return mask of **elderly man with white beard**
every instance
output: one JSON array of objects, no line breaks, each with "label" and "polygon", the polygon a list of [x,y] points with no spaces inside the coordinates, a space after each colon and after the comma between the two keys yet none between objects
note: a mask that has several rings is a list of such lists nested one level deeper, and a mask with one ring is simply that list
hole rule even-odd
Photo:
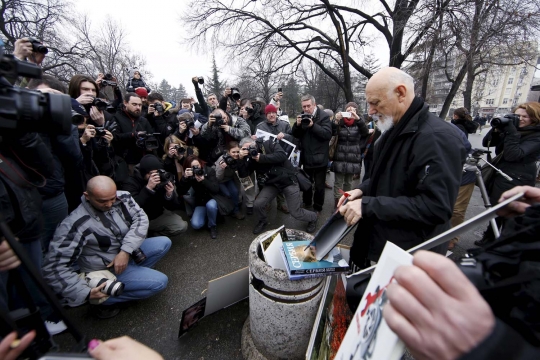
[{"label": "elderly man with white beard", "polygon": [[[351,267],[355,270],[369,266],[371,261],[377,261],[387,240],[406,250],[449,229],[452,212],[458,193],[466,151],[456,128],[430,113],[427,106],[421,98],[415,96],[413,78],[398,68],[389,67],[380,70],[368,81],[365,92],[369,108],[369,115],[378,120],[377,126],[383,133],[375,145],[371,177],[349,193],[348,202],[342,206],[345,196],[340,199],[338,207],[349,225],[359,222],[350,254]],[[431,250],[441,253],[445,252],[448,244],[443,244]]]}]

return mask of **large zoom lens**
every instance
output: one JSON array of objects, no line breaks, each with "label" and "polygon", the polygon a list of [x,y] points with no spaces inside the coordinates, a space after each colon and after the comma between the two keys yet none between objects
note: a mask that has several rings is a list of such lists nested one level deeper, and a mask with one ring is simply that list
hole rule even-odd
[{"label": "large zoom lens", "polygon": [[98,287],[105,283],[107,284],[101,289],[101,292],[107,295],[116,297],[122,294],[124,289],[124,284],[118,281],[105,278],[93,278],[88,281],[88,285],[92,288]]},{"label": "large zoom lens", "polygon": [[505,126],[510,123],[513,123],[516,128],[519,127],[519,116],[515,114],[507,114],[503,116],[505,117],[495,117],[492,119],[490,123],[492,127],[500,128]]},{"label": "large zoom lens", "polygon": [[[71,100],[69,96],[56,94],[43,93],[24,89],[16,87],[7,87],[0,89],[0,128],[19,130],[26,132],[31,132],[54,133],[67,135],[71,134],[72,116]],[[75,119],[76,122],[81,119]]]}]

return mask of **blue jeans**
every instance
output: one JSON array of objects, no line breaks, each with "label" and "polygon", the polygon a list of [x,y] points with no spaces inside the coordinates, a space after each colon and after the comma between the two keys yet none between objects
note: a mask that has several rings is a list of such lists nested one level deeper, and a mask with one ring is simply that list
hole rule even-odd
[{"label": "blue jeans", "polygon": [[198,229],[202,228],[205,224],[208,217],[208,227],[216,226],[216,222],[218,210],[217,202],[213,198],[206,203],[206,206],[197,206],[194,211],[193,215],[191,219],[191,224],[194,229]]},{"label": "blue jeans", "polygon": [[43,200],[42,209],[44,224],[41,240],[43,252],[48,252],[50,242],[53,238],[54,233],[58,224],[62,222],[68,215],[68,205],[65,194],[63,192],[55,197]]},{"label": "blue jeans", "polygon": [[235,179],[231,179],[227,181],[219,184],[219,188],[222,194],[229,198],[233,200],[234,205],[233,214],[237,213],[239,210],[239,204],[238,200],[239,196],[239,190],[234,180]]},{"label": "blue jeans", "polygon": [[166,275],[158,271],[151,269],[169,250],[171,246],[171,239],[162,236],[145,239],[140,248],[147,257],[142,263],[138,265],[130,258],[127,268],[119,275],[117,275],[117,280],[125,284],[123,293],[119,296],[115,297],[109,297],[102,305],[110,305],[127,301],[144,299],[152,296],[160,292],[165,289],[168,283],[168,279]]}]

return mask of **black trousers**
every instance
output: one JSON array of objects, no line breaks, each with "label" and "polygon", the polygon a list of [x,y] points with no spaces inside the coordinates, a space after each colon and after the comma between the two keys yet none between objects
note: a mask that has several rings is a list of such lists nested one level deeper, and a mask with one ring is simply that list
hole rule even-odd
[{"label": "black trousers", "polygon": [[327,166],[323,166],[323,167],[304,169],[311,178],[315,185],[309,190],[303,192],[303,201],[305,205],[309,206],[313,204],[314,211],[321,212],[324,204],[325,190],[325,183]]}]

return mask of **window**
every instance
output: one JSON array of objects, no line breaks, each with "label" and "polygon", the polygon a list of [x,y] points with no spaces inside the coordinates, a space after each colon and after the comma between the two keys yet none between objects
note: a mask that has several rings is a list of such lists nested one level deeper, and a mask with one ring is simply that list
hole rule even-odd
[{"label": "window", "polygon": [[503,100],[503,104],[507,104],[508,102],[508,98],[504,98]]},{"label": "window", "polygon": [[493,86],[498,86],[499,82],[499,81],[498,77],[497,79],[494,79],[493,82]]},{"label": "window", "polygon": [[508,85],[514,84],[513,83],[514,78],[509,78],[508,81]]},{"label": "window", "polygon": [[486,102],[487,105],[493,105],[494,103],[494,99],[487,99]]}]

